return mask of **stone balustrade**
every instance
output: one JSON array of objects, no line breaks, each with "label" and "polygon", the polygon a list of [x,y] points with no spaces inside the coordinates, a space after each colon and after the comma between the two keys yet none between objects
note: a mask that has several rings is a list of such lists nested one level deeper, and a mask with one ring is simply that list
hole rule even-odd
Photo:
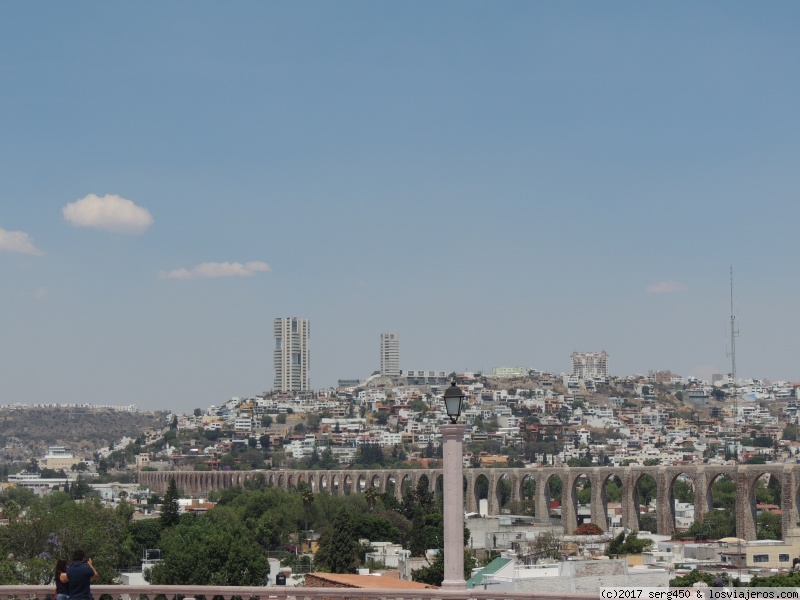
[{"label": "stone balustrade", "polygon": [[[596,598],[597,594],[532,594],[528,592],[505,592],[473,589],[457,591],[436,589],[413,590],[352,588],[272,587],[257,587],[165,586],[124,586],[92,585],[92,593],[95,600],[186,600],[203,596],[207,600],[214,598],[225,600],[240,598],[244,600],[318,600],[337,599],[368,600],[521,600],[525,599],[544,600],[588,600]],[[54,591],[52,586],[0,586],[0,600],[43,600]]]}]

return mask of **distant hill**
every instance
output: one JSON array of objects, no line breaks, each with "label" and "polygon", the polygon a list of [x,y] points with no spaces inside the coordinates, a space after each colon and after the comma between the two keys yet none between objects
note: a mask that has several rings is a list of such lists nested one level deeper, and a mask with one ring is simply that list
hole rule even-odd
[{"label": "distant hill", "polygon": [[0,447],[4,447],[3,456],[19,460],[43,456],[49,446],[63,445],[69,447],[78,457],[91,457],[94,451],[126,437],[135,438],[150,430],[159,430],[165,426],[166,412],[144,412],[136,413],[97,408],[59,408],[0,409]]}]

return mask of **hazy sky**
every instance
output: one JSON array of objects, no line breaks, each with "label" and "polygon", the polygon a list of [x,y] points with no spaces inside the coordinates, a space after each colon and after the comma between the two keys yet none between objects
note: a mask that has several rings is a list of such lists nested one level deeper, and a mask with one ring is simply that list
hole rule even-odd
[{"label": "hazy sky", "polygon": [[458,2],[8,2],[0,4],[0,333],[0,403],[57,401],[123,404],[189,410],[272,389],[272,319],[291,315],[311,319],[311,381],[316,388],[377,370],[380,331],[400,333],[402,369],[488,370],[496,366],[523,366],[566,372],[571,351],[608,351],[613,375],[667,368],[684,375],[728,372],[729,266],[734,266],[738,371],[744,377],[798,380],[798,227],[800,216],[800,4],[795,2]]}]

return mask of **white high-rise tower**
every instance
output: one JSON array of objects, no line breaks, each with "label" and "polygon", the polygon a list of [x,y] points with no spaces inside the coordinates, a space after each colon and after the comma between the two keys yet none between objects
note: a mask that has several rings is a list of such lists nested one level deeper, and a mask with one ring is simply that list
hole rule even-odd
[{"label": "white high-rise tower", "polygon": [[274,319],[274,335],[275,339],[274,360],[275,379],[273,387],[276,392],[294,392],[310,390],[309,367],[309,354],[308,343],[310,330],[309,325],[309,320],[292,317]]},{"label": "white high-rise tower", "polygon": [[400,361],[399,334],[393,333],[380,333],[380,371],[382,376],[389,377],[400,377]]}]

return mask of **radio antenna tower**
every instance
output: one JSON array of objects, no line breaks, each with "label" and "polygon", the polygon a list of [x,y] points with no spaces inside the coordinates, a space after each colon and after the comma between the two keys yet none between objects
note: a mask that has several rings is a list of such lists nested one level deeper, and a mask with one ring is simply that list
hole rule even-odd
[{"label": "radio antenna tower", "polygon": [[731,307],[730,322],[730,351],[728,354],[731,359],[731,381],[734,397],[734,427],[735,429],[738,415],[738,394],[736,388],[736,358],[735,341],[739,334],[739,332],[736,326],[734,311],[734,297],[733,274],[733,269],[731,264],[730,269],[730,303]]}]

